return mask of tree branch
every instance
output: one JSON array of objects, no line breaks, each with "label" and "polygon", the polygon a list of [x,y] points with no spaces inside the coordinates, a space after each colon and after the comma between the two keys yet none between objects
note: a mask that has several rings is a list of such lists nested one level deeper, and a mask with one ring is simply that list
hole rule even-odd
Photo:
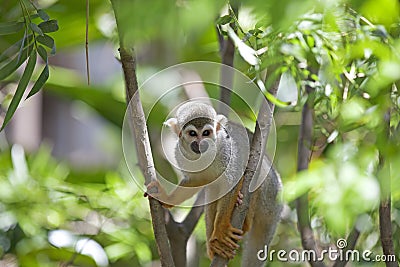
[{"label": "tree branch", "polygon": [[204,201],[205,193],[203,189],[198,195],[198,196],[194,204],[194,207],[192,207],[189,213],[186,217],[183,222],[182,222],[184,226],[189,238],[195,227],[196,226],[199,219],[203,213],[204,209],[204,205],[200,205],[200,203],[204,203]]},{"label": "tree branch", "polygon": [[[122,65],[126,82],[126,96],[129,110],[132,116],[135,120],[130,123],[132,129],[134,133],[140,167],[144,175],[146,184],[157,179],[148,135],[145,117],[139,95],[137,91],[137,85],[135,65],[135,60],[133,54],[133,50],[129,51],[122,47],[121,46],[120,51]],[[164,210],[159,201],[153,198],[149,198],[150,209],[154,233],[162,266],[175,266],[173,261],[165,227]]]},{"label": "tree branch", "polygon": [[[249,158],[246,169],[244,173],[244,178],[241,191],[243,195],[242,204],[236,207],[233,212],[231,222],[232,226],[239,229],[242,229],[249,207],[250,200],[252,195],[249,189],[252,177],[259,173],[261,164],[258,164],[265,152],[265,148],[272,123],[274,106],[272,102],[263,101],[257,117],[256,125],[251,144]],[[216,255],[211,263],[210,267],[227,266],[228,260]],[[279,85],[279,79],[271,89],[271,93],[275,96]]]},{"label": "tree branch", "polygon": [[[343,250],[343,255],[348,255],[347,252],[354,249],[360,234],[360,233],[356,227],[355,225],[347,238],[347,245]],[[347,263],[349,259],[347,258],[349,257],[343,257],[345,258],[341,260],[339,256],[332,267],[344,267]]]},{"label": "tree branch", "polygon": [[[139,95],[138,90],[138,86],[136,72],[135,58],[133,49],[127,48],[124,43],[123,33],[119,27],[118,8],[117,0],[111,1],[115,16],[119,33],[120,47],[120,54],[122,66],[124,74],[126,89],[126,97],[129,113],[135,120],[130,122],[131,129],[134,133],[139,163],[141,169],[145,178],[145,183],[147,184],[151,181],[157,179],[148,135],[145,117]],[[158,200],[149,198],[150,209],[152,220],[152,224],[159,255],[162,266],[171,267],[175,266],[173,260],[165,226],[164,210]]]},{"label": "tree branch", "polygon": [[89,42],[89,6],[89,0],[86,0],[86,19],[85,38],[85,47],[86,65],[87,83],[89,86],[90,84],[90,72],[89,65],[90,67],[89,60],[89,50],[88,46]]},{"label": "tree branch", "polygon": [[[231,98],[231,90],[233,82],[233,72],[226,67],[222,66],[220,76],[220,96],[219,100],[222,101],[219,103],[218,112],[228,117],[229,109]],[[226,38],[222,35],[217,26],[217,31],[220,50],[221,60],[222,64],[227,65],[233,68],[234,55],[235,51],[235,47],[234,43],[232,39],[228,37]],[[238,9],[236,4],[236,6],[231,6],[235,16],[237,17],[238,13]],[[233,22],[229,25],[234,29],[236,28]],[[221,86],[225,84],[227,86]]]},{"label": "tree branch", "polygon": [[187,242],[204,210],[204,205],[199,206],[199,204],[204,202],[204,189],[199,193],[194,205],[184,220],[180,223],[175,221],[170,211],[166,211],[166,228],[171,245],[172,255],[176,266],[187,266],[187,259],[186,255],[187,247]]},{"label": "tree branch", "polygon": [[[311,88],[307,85],[306,90],[308,94],[308,98],[303,107],[298,146],[298,164],[297,171],[307,170],[311,156],[312,137],[313,127],[313,99],[310,94]],[[317,256],[319,253],[314,237],[313,231],[311,227],[309,215],[308,194],[307,192],[296,200],[298,223],[299,233],[300,231],[302,245],[305,250],[316,252]],[[313,267],[322,267],[326,265],[321,261],[313,261],[310,257],[309,262]]]},{"label": "tree branch", "polygon": [[[395,255],[394,247],[393,242],[392,236],[391,213],[391,200],[390,195],[387,198],[382,200],[380,204],[379,211],[379,226],[381,238],[381,243],[383,251],[383,254],[387,256],[391,255]],[[397,261],[385,261],[386,267],[397,267],[399,266]]]},{"label": "tree branch", "polygon": [[[379,168],[384,170],[381,179],[381,183],[382,199],[380,203],[379,210],[379,224],[381,244],[383,251],[384,255],[395,255],[392,233],[391,214],[391,179],[390,166],[389,162],[385,161],[384,155],[381,155],[380,158]],[[385,120],[385,132],[386,138],[390,139],[390,119],[391,113],[389,109],[385,115],[384,122]],[[386,267],[398,267],[399,265],[397,261],[385,261]]]}]

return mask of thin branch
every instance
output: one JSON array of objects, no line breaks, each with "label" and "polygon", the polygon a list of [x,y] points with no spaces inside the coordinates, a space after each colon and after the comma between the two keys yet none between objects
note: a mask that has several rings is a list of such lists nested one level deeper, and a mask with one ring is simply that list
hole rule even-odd
[{"label": "thin branch", "polygon": [[[379,208],[379,224],[381,244],[383,251],[384,255],[388,256],[395,255],[393,240],[392,226],[391,221],[391,181],[390,162],[386,161],[384,155],[381,155],[380,158],[379,169],[386,169],[382,172],[387,175],[382,175],[381,179],[382,197],[383,195]],[[389,109],[385,114],[385,132],[386,138],[390,139],[390,119],[391,113]],[[398,267],[399,265],[397,261],[385,261],[386,267]]]},{"label": "thin branch", "polygon": [[204,205],[200,205],[200,203],[204,203],[204,201],[205,193],[203,189],[198,195],[198,196],[194,204],[189,213],[186,217],[183,222],[182,222],[184,226],[186,231],[189,235],[190,236],[196,226],[199,219],[203,213],[204,211]]},{"label": "thin branch", "polygon": [[[309,162],[311,155],[312,136],[313,128],[313,100],[310,93],[312,89],[307,85],[306,90],[308,94],[308,99],[303,107],[298,146],[298,164],[297,171],[299,172],[308,169]],[[308,193],[305,193],[296,200],[298,222],[298,226],[301,238],[302,245],[305,250],[316,252],[316,256],[319,254],[313,231],[310,223],[308,199]],[[309,262],[313,267],[321,267],[326,265],[321,261],[313,261],[310,257]]]},{"label": "thin branch", "polygon": [[176,222],[173,218],[172,214],[168,211],[166,211],[166,228],[171,245],[172,255],[176,266],[187,266],[187,259],[186,255],[187,247],[187,242],[204,210],[204,205],[199,206],[199,204],[204,202],[204,189],[199,194],[193,206],[188,214],[185,219],[181,222]]},{"label": "thin branch", "polygon": [[[223,66],[222,65],[220,76],[220,101],[218,109],[219,113],[224,115],[228,117],[229,109],[231,98],[231,90],[233,83],[233,72],[229,69]],[[235,47],[234,43],[232,39],[228,37],[224,38],[217,26],[217,31],[220,50],[222,64],[227,65],[233,68],[234,55],[235,51]],[[233,6],[232,11],[236,17],[238,13],[238,6]],[[238,28],[232,22],[230,26],[234,29]]]},{"label": "thin branch", "polygon": [[[146,184],[157,179],[148,135],[145,116],[138,92],[138,86],[136,72],[136,64],[133,48],[127,48],[125,45],[123,33],[119,27],[118,6],[118,1],[115,0],[111,1],[117,23],[120,45],[120,54],[122,66],[124,74],[126,89],[126,98],[130,115],[136,119],[130,122],[131,129],[134,133],[138,157],[139,161],[139,165],[144,175]],[[159,255],[162,266],[171,267],[175,266],[173,260],[167,235],[164,216],[164,209],[158,200],[149,197],[150,210],[152,219],[152,224]]]},{"label": "thin branch", "polygon": [[[379,226],[381,238],[381,243],[384,255],[389,256],[395,255],[395,252],[393,242],[392,234],[391,215],[391,200],[389,195],[389,197],[381,201],[379,209]],[[397,267],[399,266],[397,261],[385,261],[386,267]]]},{"label": "thin branch", "polygon": [[90,78],[89,61],[89,51],[88,47],[89,33],[89,0],[86,0],[86,24],[85,41],[85,46],[86,64],[87,84],[90,85]]},{"label": "thin branch", "polygon": [[[236,207],[233,212],[231,222],[232,226],[239,229],[242,229],[249,207],[250,200],[252,195],[249,190],[252,177],[258,173],[261,166],[260,161],[265,152],[265,148],[272,123],[273,116],[274,104],[270,102],[263,101],[257,117],[256,125],[251,144],[249,158],[245,172],[241,191],[243,195],[242,204]],[[211,264],[210,267],[226,266],[229,261],[216,254]],[[276,94],[279,83],[277,81],[271,90],[271,94],[276,95]]]},{"label": "thin branch", "polygon": [[[128,108],[135,119],[131,123],[134,133],[140,167],[144,175],[146,184],[157,179],[147,130],[146,121],[139,95],[137,91],[137,83],[136,76],[135,59],[133,55],[133,50],[129,51],[122,47],[120,49],[121,61],[124,73],[126,84],[126,96],[128,105]],[[154,233],[162,266],[174,266],[165,226],[164,209],[158,200],[151,198],[149,198],[151,216]]]},{"label": "thin branch", "polygon": [[[223,66],[221,67],[220,86],[220,101],[218,109],[220,114],[228,116],[230,103],[231,99],[231,90],[233,83],[233,72],[229,69]],[[226,38],[228,39],[223,39],[223,48],[221,52],[222,64],[224,64],[233,67],[234,54],[235,50],[234,44],[231,38]]]},{"label": "thin branch", "polygon": [[[348,255],[346,251],[350,251],[354,249],[360,234],[360,233],[356,227],[354,226],[352,230],[347,238],[347,245],[343,250],[343,255]],[[345,257],[342,259],[341,260],[339,256],[332,267],[344,267],[347,263],[349,259],[348,257]]]}]

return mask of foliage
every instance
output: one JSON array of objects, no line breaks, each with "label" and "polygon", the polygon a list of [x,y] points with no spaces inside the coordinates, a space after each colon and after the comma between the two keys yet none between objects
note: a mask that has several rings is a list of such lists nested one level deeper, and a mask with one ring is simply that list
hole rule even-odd
[{"label": "foliage", "polygon": [[48,52],[45,47],[51,50],[50,54],[55,54],[56,49],[54,39],[47,34],[58,30],[58,25],[57,20],[50,19],[50,16],[43,10],[36,7],[32,2],[28,2],[24,0],[19,0],[20,10],[16,20],[0,24],[0,35],[8,35],[12,34],[20,36],[23,29],[22,38],[17,41],[3,52],[0,56],[0,80],[4,79],[15,72],[26,60],[27,63],[19,82],[15,93],[9,105],[2,125],[1,130],[7,125],[22,99],[29,82],[32,78],[33,72],[37,63],[37,53],[43,61],[45,66],[39,75],[26,98],[33,96],[42,88],[49,77]]},{"label": "foliage", "polygon": [[[152,245],[149,241],[152,234],[149,227],[148,211],[138,204],[143,199],[142,195],[133,184],[123,180],[119,174],[115,172],[96,173],[93,181],[90,174],[71,172],[65,164],[56,162],[50,155],[48,148],[43,147],[35,154],[25,157],[23,150],[20,146],[14,145],[11,151],[3,151],[0,155],[1,166],[0,175],[0,208],[2,216],[0,222],[0,246],[2,255],[15,255],[19,262],[20,266],[53,266],[58,262],[62,262],[82,266],[108,266],[108,261],[122,263],[128,260],[139,265],[150,260],[152,254],[151,249]],[[101,245],[100,251],[94,251],[98,254],[107,253],[105,260],[94,256],[95,262],[87,250],[95,246],[89,242]],[[58,229],[65,229],[64,233],[56,230]],[[132,229],[133,221],[136,227]]]},{"label": "foliage", "polygon": [[[344,238],[354,225],[366,236],[376,236],[378,229],[370,225],[377,225],[376,214],[380,199],[387,195],[392,184],[393,200],[398,203],[397,195],[398,167],[399,155],[394,150],[399,146],[396,135],[399,124],[397,119],[399,106],[397,82],[400,59],[397,52],[399,43],[398,29],[399,25],[398,3],[393,1],[385,7],[379,6],[380,12],[372,11],[376,6],[371,2],[365,4],[358,10],[365,11],[365,16],[348,5],[319,6],[303,14],[283,31],[269,23],[260,25],[258,20],[254,28],[238,30],[241,46],[246,45],[248,53],[240,53],[240,47],[237,43],[239,53],[251,66],[250,71],[258,80],[260,71],[266,68],[274,70],[276,74],[270,75],[272,81],[279,74],[289,74],[284,79],[294,79],[298,85],[291,90],[299,90],[291,93],[299,97],[291,106],[285,109],[294,111],[305,102],[306,98],[311,98],[315,107],[314,128],[313,160],[309,170],[293,176],[285,185],[285,199],[290,202],[306,192],[311,191],[312,211],[313,217],[321,227],[316,227],[319,238],[330,244],[336,238]],[[251,56],[259,56],[259,61],[254,63]],[[366,220],[365,213],[373,215]],[[386,8],[389,16],[381,11]],[[394,236],[399,234],[396,226]],[[400,245],[395,240],[395,247]],[[360,216],[365,219],[360,221]]]},{"label": "foliage", "polygon": [[[292,24],[265,23],[261,20],[256,20],[253,27],[242,30],[239,22],[236,26],[239,30],[236,43],[239,53],[246,62],[250,64],[250,73],[258,80],[263,69],[274,70],[267,82],[267,87],[280,74],[285,74],[282,79],[294,79],[297,85],[291,89],[293,94],[298,96],[297,101],[291,102],[292,106],[284,109],[295,111],[305,102],[307,98],[311,98],[315,107],[314,128],[313,160],[308,171],[297,174],[281,171],[293,177],[285,185],[285,199],[290,202],[306,192],[311,192],[313,222],[319,222],[314,226],[320,239],[327,244],[338,238],[344,238],[354,225],[366,236],[376,236],[379,229],[370,225],[377,225],[376,214],[380,199],[387,195],[392,184],[393,201],[398,204],[398,167],[399,155],[394,151],[399,144],[397,139],[399,99],[397,84],[400,60],[398,53],[399,7],[397,2],[389,1],[388,6],[382,7],[370,2],[360,6],[353,2],[343,5],[332,5],[328,3],[317,5],[309,12],[305,12],[295,19]],[[378,244],[376,239],[372,244],[361,243],[361,247],[373,247]],[[248,52],[240,54],[240,49],[245,45]],[[225,18],[222,24],[237,20]],[[279,101],[275,99],[275,104],[283,106]],[[251,60],[255,55],[260,61]],[[364,214],[372,215],[365,220]],[[396,226],[394,236],[399,234]],[[396,240],[394,245],[398,248],[399,244]],[[227,35],[232,35],[228,28]]]}]

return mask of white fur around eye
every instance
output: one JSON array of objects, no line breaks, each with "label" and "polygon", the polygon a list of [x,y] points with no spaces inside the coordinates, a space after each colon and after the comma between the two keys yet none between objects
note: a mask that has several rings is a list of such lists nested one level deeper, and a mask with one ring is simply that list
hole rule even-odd
[{"label": "white fur around eye", "polygon": [[191,131],[195,131],[197,134],[197,130],[196,127],[195,127],[192,125],[188,125],[185,129],[184,127],[184,131],[187,133],[189,133]]}]

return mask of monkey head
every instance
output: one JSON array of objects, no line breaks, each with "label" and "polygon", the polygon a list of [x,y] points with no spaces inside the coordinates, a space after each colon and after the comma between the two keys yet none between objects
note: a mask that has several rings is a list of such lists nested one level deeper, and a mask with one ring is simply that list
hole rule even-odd
[{"label": "monkey head", "polygon": [[199,154],[205,153],[209,148],[209,141],[216,142],[218,133],[224,126],[227,121],[226,117],[222,115],[218,115],[212,106],[203,103],[190,101],[179,107],[176,113],[176,117],[168,119],[164,124],[171,128],[171,129],[179,138],[179,142],[183,149],[192,153]]}]

